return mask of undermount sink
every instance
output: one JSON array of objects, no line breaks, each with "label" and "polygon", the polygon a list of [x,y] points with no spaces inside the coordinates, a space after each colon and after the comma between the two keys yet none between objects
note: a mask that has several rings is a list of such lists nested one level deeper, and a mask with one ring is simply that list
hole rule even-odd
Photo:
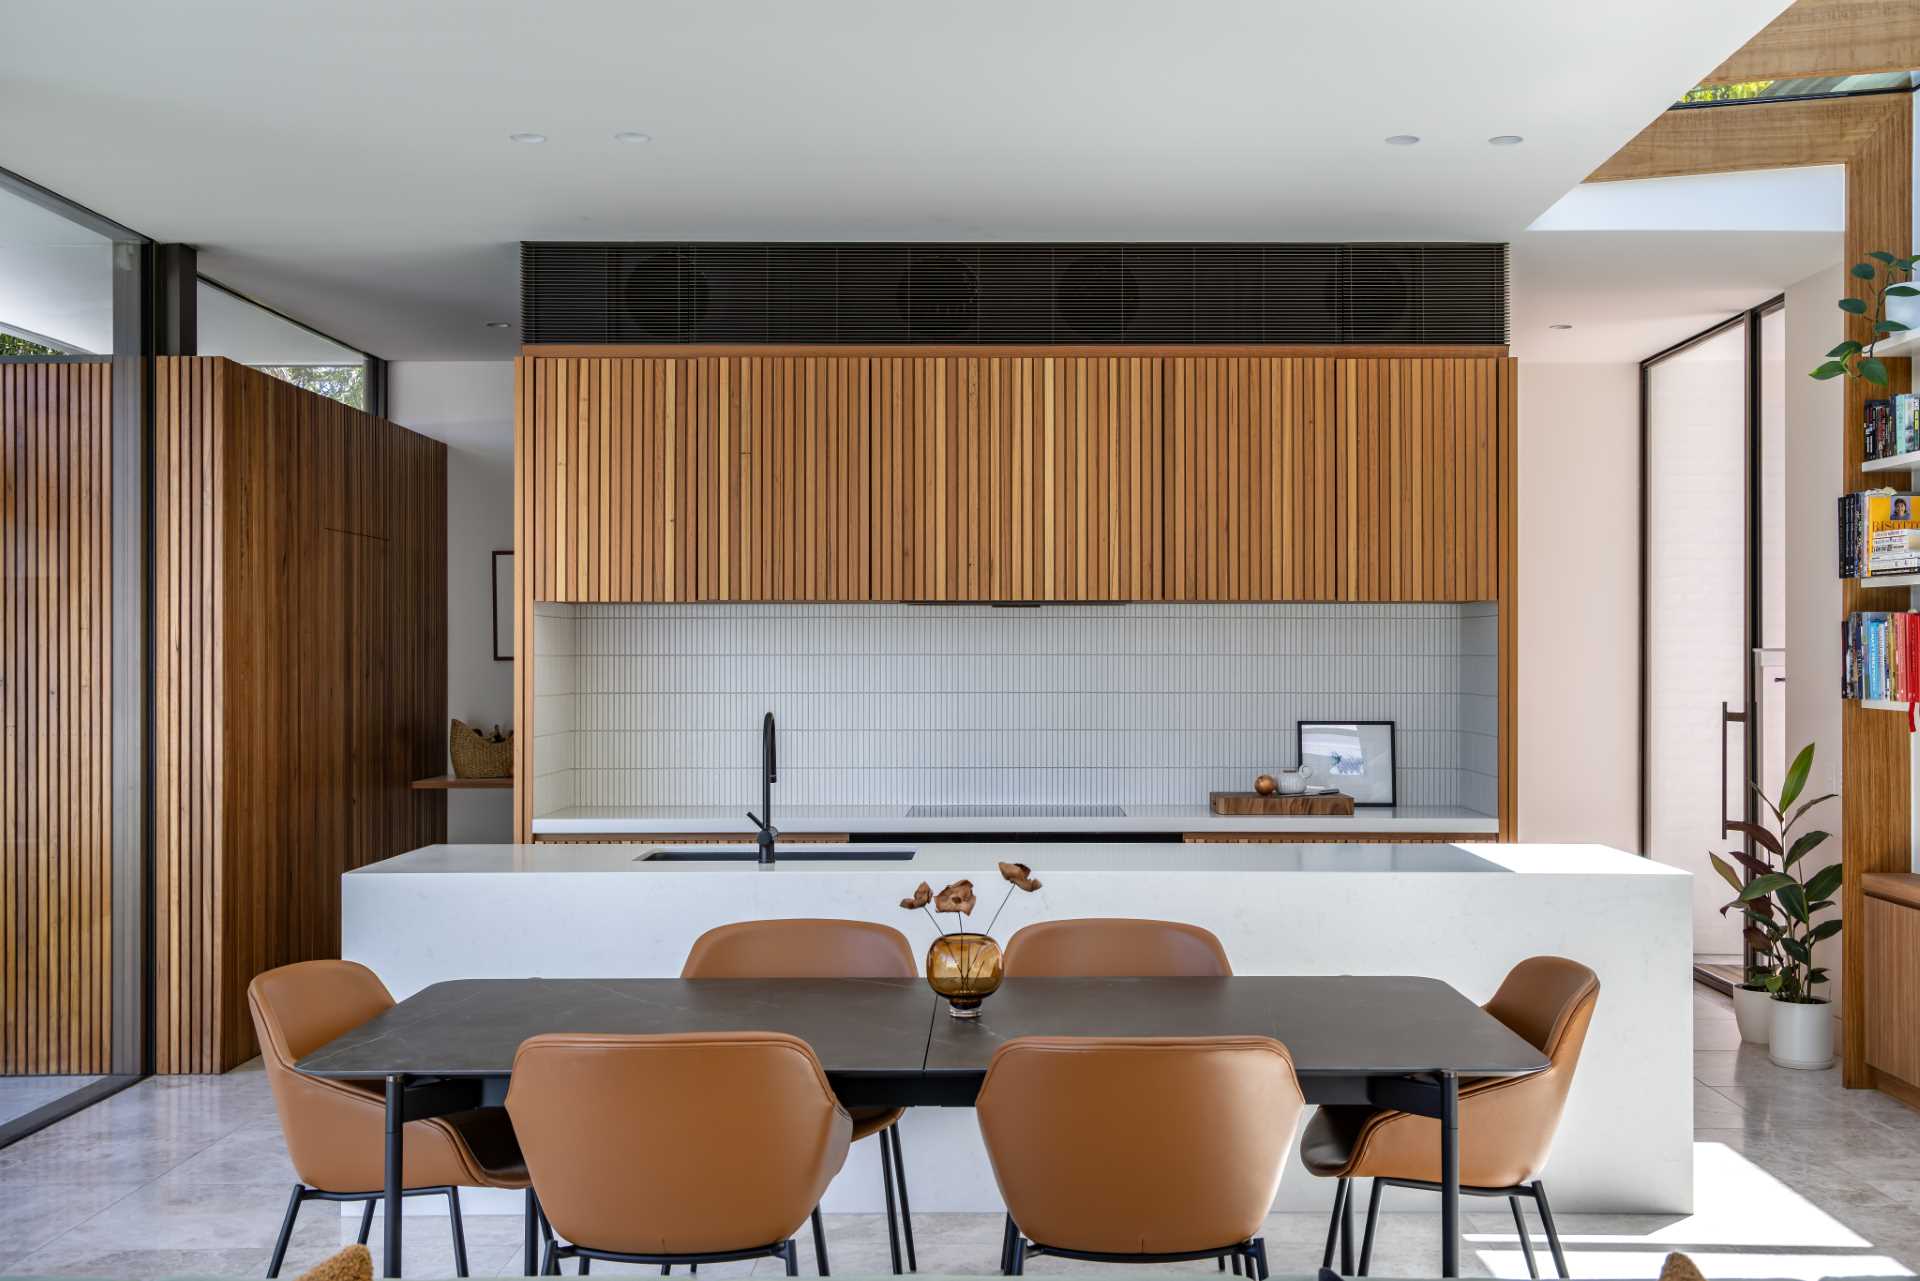
[{"label": "undermount sink", "polygon": [[[857,846],[836,849],[776,850],[775,862],[850,861],[909,861],[915,857],[915,851],[898,849],[871,849]],[[757,861],[758,852],[752,849],[704,848],[654,849],[636,856],[633,861],[680,862]]]}]

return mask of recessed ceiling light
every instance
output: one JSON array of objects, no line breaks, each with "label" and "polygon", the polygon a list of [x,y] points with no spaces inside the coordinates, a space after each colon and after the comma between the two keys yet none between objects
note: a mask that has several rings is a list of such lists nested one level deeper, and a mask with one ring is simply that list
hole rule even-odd
[{"label": "recessed ceiling light", "polygon": [[1519,135],[1499,135],[1488,138],[1488,142],[1492,145],[1499,146],[1512,146],[1521,144],[1525,139]]},{"label": "recessed ceiling light", "polygon": [[1421,140],[1419,136],[1408,134],[1400,134],[1387,137],[1384,141],[1389,145],[1400,146],[1410,146],[1418,144]]},{"label": "recessed ceiling light", "polygon": [[498,321],[486,322],[485,327],[490,329],[503,330],[511,327],[509,322]]},{"label": "recessed ceiling light", "polygon": [[1573,325],[1566,323],[1555,323],[1549,325],[1549,328],[1555,330],[1569,330],[1573,328]]},{"label": "recessed ceiling light", "polygon": [[623,131],[612,134],[614,141],[626,144],[644,144],[652,141],[651,135],[644,132],[634,131]]},{"label": "recessed ceiling light", "polygon": [[547,141],[546,135],[532,132],[516,132],[508,135],[510,141],[523,144],[540,144]]}]

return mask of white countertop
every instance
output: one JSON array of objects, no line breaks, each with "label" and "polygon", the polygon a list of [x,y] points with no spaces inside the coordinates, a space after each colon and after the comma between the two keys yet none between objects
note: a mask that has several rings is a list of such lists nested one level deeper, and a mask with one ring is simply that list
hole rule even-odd
[{"label": "white countertop", "polygon": [[[1126,805],[1122,816],[1042,816],[1019,814],[982,817],[909,817],[909,806],[784,806],[775,801],[774,824],[785,832],[825,834],[991,832],[1049,833],[1230,832],[1263,833],[1353,831],[1357,833],[1417,832],[1492,835],[1498,832],[1498,818],[1453,806],[1361,807],[1351,816],[1223,816],[1212,814],[1206,804],[1145,806]],[[548,835],[683,833],[687,834],[736,834],[751,830],[743,806],[574,806],[533,818],[532,831]]]},{"label": "white countertop", "polygon": [[[785,859],[767,874],[753,860],[656,862],[644,857],[652,847],[642,842],[579,844],[489,844],[429,846],[349,872],[349,877],[407,874],[508,875],[632,874],[649,876],[862,874],[896,879],[908,890],[917,880],[941,881],[962,873],[997,882],[1000,861],[1029,863],[1043,880],[1054,874],[1230,872],[1582,875],[1643,877],[1686,876],[1685,872],[1621,851],[1599,845],[1326,843],[1273,844],[1095,843],[899,843],[914,852],[912,860]],[[833,853],[846,847],[787,843],[779,847],[789,854],[806,851]],[[705,848],[751,850],[745,845]]]}]

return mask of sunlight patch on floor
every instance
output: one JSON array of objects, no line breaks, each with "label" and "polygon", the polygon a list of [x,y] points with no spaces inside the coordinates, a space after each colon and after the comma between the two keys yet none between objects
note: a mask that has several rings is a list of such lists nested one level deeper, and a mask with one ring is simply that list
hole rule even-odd
[{"label": "sunlight patch on floor", "polygon": [[[1616,1234],[1572,1231],[1561,1234],[1570,1269],[1576,1278],[1657,1278],[1667,1252],[1685,1251],[1709,1278],[1803,1278],[1808,1281],[1837,1276],[1913,1276],[1914,1272],[1795,1191],[1790,1185],[1720,1142],[1695,1142],[1695,1212],[1643,1231]],[[1497,1277],[1523,1278],[1529,1275],[1515,1233],[1474,1233],[1464,1238],[1485,1267]],[[1552,1263],[1543,1231],[1531,1234],[1540,1268],[1551,1275]],[[1607,1216],[1566,1216],[1581,1221]]]}]

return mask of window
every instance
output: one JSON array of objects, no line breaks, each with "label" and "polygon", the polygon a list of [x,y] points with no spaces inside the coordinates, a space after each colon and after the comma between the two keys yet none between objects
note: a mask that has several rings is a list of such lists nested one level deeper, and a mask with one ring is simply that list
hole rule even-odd
[{"label": "window", "polygon": [[367,355],[312,330],[203,277],[197,288],[198,352],[203,355],[223,356],[355,408],[367,408]]},{"label": "window", "polygon": [[0,189],[0,357],[110,355],[113,347],[113,241],[18,195]]},{"label": "window", "polygon": [[1841,76],[1811,77],[1774,80],[1764,79],[1740,82],[1701,85],[1687,92],[1675,105],[1682,108],[1716,106],[1748,102],[1760,102],[1894,92],[1910,92],[1914,87],[1914,73],[1902,71]]}]

